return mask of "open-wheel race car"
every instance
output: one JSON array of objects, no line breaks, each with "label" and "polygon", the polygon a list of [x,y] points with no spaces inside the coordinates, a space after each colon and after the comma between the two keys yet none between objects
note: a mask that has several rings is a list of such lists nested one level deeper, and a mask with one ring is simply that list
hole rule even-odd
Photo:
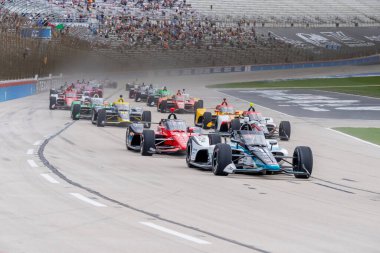
[{"label": "open-wheel race car", "polygon": [[292,174],[297,178],[308,178],[311,176],[313,167],[313,155],[311,149],[306,146],[297,146],[294,151],[292,156],[288,156],[288,152],[284,149],[280,148],[277,141],[265,139],[263,131],[251,128],[250,124],[245,124],[241,126],[241,130],[235,130],[231,132],[229,136],[224,138],[224,142],[222,142],[222,137],[218,134],[200,135],[190,137],[187,147],[186,164],[190,167],[195,167],[210,170],[216,175],[221,176],[226,176],[231,173],[247,173],[270,174],[283,173]]},{"label": "open-wheel race car", "polygon": [[85,92],[84,94],[80,100],[74,101],[71,105],[71,117],[73,120],[86,119],[91,119],[92,115],[93,108],[96,106],[101,106],[103,105],[104,99],[102,98],[85,96]]},{"label": "open-wheel race car", "polygon": [[236,109],[232,105],[228,103],[226,99],[224,98],[222,103],[216,106],[214,113],[208,112],[206,108],[201,107],[196,109],[194,113],[194,124],[204,129],[208,129],[212,128],[219,132],[229,132],[231,128],[232,120],[236,118],[240,118],[243,112],[243,111],[234,110]]},{"label": "open-wheel race car", "polygon": [[103,127],[107,125],[120,126],[127,126],[134,122],[145,122],[144,124],[148,127],[150,127],[151,117],[151,111],[143,111],[143,109],[139,107],[134,107],[130,106],[128,102],[116,102],[110,105],[106,103],[102,105],[97,105],[93,107],[92,112],[91,120],[93,124],[97,125],[99,127]]},{"label": "open-wheel race car", "polygon": [[256,111],[253,103],[250,103],[250,106],[248,110],[243,112],[240,120],[241,124],[245,124],[246,118],[248,118],[249,123],[253,127],[257,127],[262,129],[266,138],[278,138],[281,140],[289,140],[291,133],[291,125],[289,121],[281,121],[278,127],[272,117],[265,117],[261,115],[261,113]]},{"label": "open-wheel race car", "polygon": [[165,153],[169,154],[176,153],[186,153],[187,144],[189,137],[197,135],[197,128],[189,128],[184,120],[178,119],[174,113],[171,113],[166,119],[162,119],[158,124],[156,131],[148,129],[144,129],[143,123],[138,123],[132,124],[127,128],[126,135],[126,146],[128,150],[140,151],[141,155],[146,156],[150,156],[156,153]]},{"label": "open-wheel race car", "polygon": [[71,108],[71,104],[75,101],[77,101],[82,98],[82,94],[77,92],[77,90],[73,89],[56,90],[52,89],[53,90],[50,90],[49,104],[49,108],[50,110],[59,109],[69,110]]},{"label": "open-wheel race car", "polygon": [[178,91],[177,94],[170,97],[168,96],[159,98],[157,104],[157,110],[162,113],[164,113],[169,112],[173,107],[175,113],[194,113],[198,108],[202,108],[204,106],[203,104],[203,100],[191,97],[190,95],[180,91]]}]

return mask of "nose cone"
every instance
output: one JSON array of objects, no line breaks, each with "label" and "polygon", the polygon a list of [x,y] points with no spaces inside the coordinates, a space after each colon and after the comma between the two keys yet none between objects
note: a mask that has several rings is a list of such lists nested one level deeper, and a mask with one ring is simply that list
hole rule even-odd
[{"label": "nose cone", "polygon": [[177,103],[177,107],[180,109],[184,109],[185,105],[185,103],[181,101],[178,101]]},{"label": "nose cone", "polygon": [[67,105],[70,106],[71,106],[72,102],[76,99],[71,98],[67,98],[66,101]]},{"label": "nose cone", "polygon": [[178,133],[173,136],[175,140],[178,144],[181,150],[184,151],[187,149],[187,143],[189,138],[187,134],[188,133]]}]

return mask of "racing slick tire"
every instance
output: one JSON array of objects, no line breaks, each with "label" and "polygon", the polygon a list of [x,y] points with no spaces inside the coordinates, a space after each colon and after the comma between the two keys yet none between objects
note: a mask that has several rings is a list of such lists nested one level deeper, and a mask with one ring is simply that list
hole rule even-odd
[{"label": "racing slick tire", "polygon": [[97,127],[103,127],[105,126],[106,116],[106,111],[104,109],[100,109],[99,111],[98,109],[98,113],[96,123]]},{"label": "racing slick tire", "polygon": [[97,114],[95,110],[92,110],[91,121],[91,123],[95,125],[97,120]]},{"label": "racing slick tire", "polygon": [[52,110],[56,109],[55,108],[56,102],[56,97],[50,97],[49,109]]},{"label": "racing slick tire", "polygon": [[73,107],[71,114],[72,119],[75,120],[79,120],[80,118],[81,117],[77,115],[80,115],[81,107],[81,105],[79,104],[74,104]]},{"label": "racing slick tire", "polygon": [[154,105],[154,100],[155,100],[154,96],[148,96],[147,100],[147,104],[148,106],[153,107]]},{"label": "racing slick tire", "polygon": [[[293,162],[293,171],[297,173],[294,174],[295,178],[301,178],[306,179],[310,177],[312,173],[313,165],[313,155],[311,150],[310,147],[304,146],[298,146],[294,149],[292,164]],[[303,174],[298,174],[301,173]]]},{"label": "racing slick tire", "polygon": [[231,120],[230,126],[230,130],[231,132],[234,131],[240,130],[241,126],[240,120],[238,119],[235,119]]},{"label": "racing slick tire", "polygon": [[155,149],[155,134],[153,130],[143,130],[141,142],[141,147],[140,152],[142,156],[152,156],[152,154],[150,151],[151,148]]},{"label": "racing slick tire", "polygon": [[133,150],[131,149],[133,148],[129,147],[128,142],[128,140],[130,132],[130,127],[128,127],[126,131],[126,146],[127,150]]},{"label": "racing slick tire", "polygon": [[135,91],[133,90],[129,90],[129,98],[132,99],[135,97]]},{"label": "racing slick tire", "polygon": [[286,140],[286,141],[290,139],[291,131],[291,126],[289,121],[281,121],[279,127],[279,136],[280,140]]},{"label": "racing slick tire", "polygon": [[208,129],[211,128],[207,126],[212,120],[212,116],[211,112],[206,112],[203,114],[203,118],[202,127],[204,129]]},{"label": "racing slick tire", "polygon": [[166,113],[167,111],[167,102],[168,101],[164,100],[162,102],[161,100],[160,107],[160,112],[162,113]]},{"label": "racing slick tire", "polygon": [[135,102],[139,102],[140,100],[140,94],[141,93],[137,92],[135,94]]},{"label": "racing slick tire", "polygon": [[151,126],[151,120],[152,116],[151,115],[151,111],[143,111],[142,116],[142,120],[144,123],[144,128],[150,128]]},{"label": "racing slick tire", "polygon": [[221,136],[217,134],[208,134],[209,140],[209,145],[216,145],[222,142]]},{"label": "racing slick tire", "polygon": [[196,103],[195,101],[194,108],[195,113],[198,108],[203,108],[204,105],[203,100],[198,100]]},{"label": "racing slick tire", "polygon": [[195,166],[190,163],[191,157],[192,147],[191,140],[190,138],[187,144],[186,159],[186,163],[189,168],[195,168]]},{"label": "racing slick tire", "polygon": [[232,153],[230,145],[224,143],[220,143],[215,146],[212,158],[212,170],[215,176],[226,176],[229,174],[225,172],[224,171],[225,167],[232,163]]}]

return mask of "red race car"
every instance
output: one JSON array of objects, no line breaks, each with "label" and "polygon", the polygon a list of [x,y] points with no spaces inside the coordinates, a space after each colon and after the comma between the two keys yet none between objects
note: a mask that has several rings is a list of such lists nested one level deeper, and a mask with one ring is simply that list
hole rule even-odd
[{"label": "red race car", "polygon": [[132,124],[127,128],[126,137],[126,145],[128,150],[139,150],[142,156],[152,156],[153,153],[185,153],[187,149],[187,143],[190,136],[197,135],[201,129],[196,127],[187,127],[185,120],[177,119],[177,117],[173,112],[166,119],[162,119],[159,123],[156,131],[148,129],[143,129],[143,123]]},{"label": "red race car", "polygon": [[157,105],[157,109],[162,113],[169,112],[170,109],[173,108],[175,113],[194,113],[194,110],[195,112],[197,108],[202,108],[203,106],[203,100],[200,100],[196,98],[190,97],[190,95],[180,91],[178,91],[176,95],[174,95],[171,97],[163,97],[159,98]]},{"label": "red race car", "polygon": [[75,101],[79,100],[82,96],[83,95],[79,93],[78,94],[76,90],[70,87],[62,91],[60,90],[51,90],[50,93],[50,101],[49,108],[50,110],[59,109],[64,109],[69,110],[71,107],[72,102]]}]

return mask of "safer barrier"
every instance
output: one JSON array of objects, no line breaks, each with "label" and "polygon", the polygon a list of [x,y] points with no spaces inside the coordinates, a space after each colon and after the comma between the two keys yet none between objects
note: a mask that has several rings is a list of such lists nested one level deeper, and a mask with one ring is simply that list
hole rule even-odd
[{"label": "safer barrier", "polygon": [[18,80],[16,81],[12,81],[0,82],[0,102],[19,98],[32,95],[36,93],[36,86],[37,80]]},{"label": "safer barrier", "polygon": [[28,96],[47,91],[51,89],[56,89],[60,87],[63,83],[63,78],[62,74],[59,76],[55,76],[49,75],[49,77],[43,77],[39,79],[37,75],[34,79],[29,79],[6,81],[0,81],[0,102],[19,98]]},{"label": "safer barrier", "polygon": [[308,68],[334,67],[339,66],[360,65],[379,64],[380,62],[380,55],[376,55],[367,57],[332,61],[312,62],[304,63],[284,64],[262,65],[248,65],[234,66],[212,67],[191,68],[181,69],[172,69],[165,71],[157,71],[153,74],[158,75],[168,75],[172,76],[193,75],[209,74],[220,73],[245,72],[251,72],[273,70],[301,69]]}]

